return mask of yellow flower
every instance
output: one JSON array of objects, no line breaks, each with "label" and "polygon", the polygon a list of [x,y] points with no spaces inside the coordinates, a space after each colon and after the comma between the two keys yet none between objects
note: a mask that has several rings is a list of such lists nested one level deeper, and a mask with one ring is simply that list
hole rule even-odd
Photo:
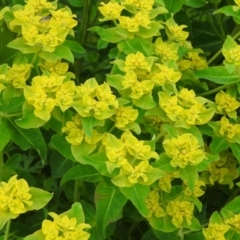
[{"label": "yellow flower", "polygon": [[164,211],[162,207],[159,206],[159,195],[157,190],[153,190],[149,193],[148,197],[145,201],[146,205],[147,205],[148,213],[148,217],[146,218],[152,218],[150,217],[154,216],[158,218],[166,216],[166,212]]},{"label": "yellow flower", "polygon": [[193,203],[186,201],[181,201],[175,200],[169,202],[166,208],[166,211],[168,215],[172,216],[172,220],[171,220],[173,224],[174,225],[179,228],[183,227],[182,226],[183,221],[186,220],[187,224],[187,225],[191,225],[191,220],[193,216],[193,213],[194,207]]},{"label": "yellow flower", "polygon": [[161,177],[158,182],[158,187],[162,190],[168,193],[170,193],[172,187],[171,182],[173,180],[176,178],[179,178],[179,172],[177,171],[178,172],[165,173],[165,176]]},{"label": "yellow flower", "polygon": [[240,45],[238,45],[232,48],[227,50],[228,49],[223,49],[222,52],[224,56],[226,61],[229,63],[233,63],[237,66],[240,66]]},{"label": "yellow flower", "polygon": [[130,5],[134,6],[139,9],[147,11],[151,10],[153,8],[154,0],[126,0],[121,4],[126,5]]},{"label": "yellow flower", "polygon": [[220,125],[220,129],[219,131],[221,135],[225,137],[229,140],[233,139],[235,136],[240,134],[240,124],[234,124],[230,123],[228,119],[225,116],[221,118]]},{"label": "yellow flower", "polygon": [[149,28],[148,26],[150,22],[150,20],[147,12],[145,11],[139,11],[135,16],[134,18],[135,20],[139,25],[140,26],[147,28]]},{"label": "yellow flower", "polygon": [[226,220],[225,219],[225,224],[229,225],[231,229],[239,234],[240,234],[240,214],[235,214],[233,217]]},{"label": "yellow flower", "polygon": [[142,96],[151,92],[154,86],[154,82],[150,80],[145,80],[141,82],[134,82],[136,83],[132,85],[131,88],[132,93],[128,96],[131,97],[133,99],[138,99],[142,97]]},{"label": "yellow flower", "polygon": [[120,26],[124,29],[125,29],[130,32],[135,33],[133,32],[137,32],[139,31],[139,27],[140,25],[138,19],[134,18],[132,18],[124,16],[120,16],[119,18]]},{"label": "yellow flower", "polygon": [[103,19],[100,19],[100,21],[114,20],[119,18],[122,10],[125,8],[118,3],[114,1],[111,1],[106,4],[103,2],[100,3],[101,6],[99,7],[98,8],[101,13],[104,17]]},{"label": "yellow flower", "polygon": [[56,9],[57,6],[56,3],[52,2],[54,3],[49,2],[46,0],[37,0],[39,1],[33,0],[27,0],[25,1],[26,3],[27,8],[28,6],[32,6],[34,8],[35,12],[38,12],[44,9]]},{"label": "yellow flower", "polygon": [[194,91],[192,90],[188,90],[187,88],[183,88],[177,95],[178,99],[178,102],[182,105],[186,107],[190,107],[196,104],[197,104],[196,95]]},{"label": "yellow flower", "polygon": [[178,60],[179,57],[177,53],[178,51],[178,45],[175,43],[169,43],[163,42],[162,38],[157,38],[157,39],[154,44],[154,48],[156,53],[160,56],[160,60],[163,62],[166,62],[170,60],[174,60],[174,61]]},{"label": "yellow flower", "polygon": [[56,106],[59,106],[64,113],[68,108],[70,108],[71,107],[73,102],[73,98],[75,94],[75,82],[73,81],[68,81],[64,83],[63,83],[60,88],[56,91],[56,96],[55,103],[56,101]]},{"label": "yellow flower", "polygon": [[137,74],[132,70],[128,70],[130,71],[127,71],[124,77],[124,81],[123,79],[122,83],[124,87],[124,88],[128,88],[133,86],[134,88],[134,85],[138,82],[137,78]]},{"label": "yellow flower", "polygon": [[217,104],[217,109],[220,113],[224,114],[225,113],[230,117],[236,119],[237,117],[236,112],[236,108],[237,110],[240,106],[240,103],[237,101],[235,97],[233,97],[229,94],[222,91],[221,91],[215,96],[215,100]]},{"label": "yellow flower", "polygon": [[[184,193],[186,196],[190,196],[197,197],[197,198],[201,196],[205,193],[201,188],[201,187],[206,185],[205,184],[203,181],[198,180],[198,182],[197,180],[194,187],[194,191],[191,191],[188,186],[185,187]],[[186,182],[183,183],[186,185],[187,185]]]},{"label": "yellow flower", "polygon": [[31,200],[32,195],[30,193],[30,189],[27,182],[23,179],[21,179],[17,180],[17,176],[16,175],[12,177],[11,177],[7,183],[5,182],[0,182],[0,212],[9,212],[14,215],[14,219],[16,217],[20,214],[24,213],[27,211],[27,207],[32,205],[33,203]]},{"label": "yellow flower", "polygon": [[224,234],[228,231],[230,227],[228,225],[224,224],[214,223],[210,223],[208,227],[209,228],[204,228],[202,229],[204,237],[207,239],[205,240],[217,240],[215,239],[222,240],[226,240],[226,237],[225,239]]},{"label": "yellow flower", "polygon": [[114,115],[113,118],[115,122],[115,126],[120,129],[126,129],[129,124],[134,123],[138,116],[138,111],[129,106],[128,107],[120,106],[119,106]]},{"label": "yellow flower", "polygon": [[159,64],[155,64],[157,65],[159,69],[159,73],[155,74],[151,79],[158,85],[160,86],[164,86],[166,84],[174,84],[179,81],[181,77],[181,73],[176,71],[175,72],[173,68],[169,68],[168,66]]},{"label": "yellow flower", "polygon": [[124,69],[127,73],[130,70],[134,70],[139,68],[142,69],[148,70],[150,73],[150,66],[146,60],[145,56],[140,52],[135,53],[137,54],[132,53],[128,55],[127,56],[125,62],[125,67]]},{"label": "yellow flower", "polygon": [[170,163],[173,167],[177,167],[184,168],[188,165],[196,165],[200,163],[205,157],[205,153],[201,148],[196,137],[191,134],[187,133],[184,134],[180,135],[175,138],[169,139],[165,139],[163,142],[163,146],[165,150],[167,155],[172,158],[171,159]]}]

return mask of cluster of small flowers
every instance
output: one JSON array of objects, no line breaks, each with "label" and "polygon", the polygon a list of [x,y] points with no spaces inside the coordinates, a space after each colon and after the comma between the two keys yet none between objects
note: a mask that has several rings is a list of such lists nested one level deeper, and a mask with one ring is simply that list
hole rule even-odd
[{"label": "cluster of small flowers", "polygon": [[90,224],[81,223],[77,223],[77,219],[75,217],[71,218],[70,219],[67,215],[61,216],[60,214],[60,216],[52,212],[51,213],[47,213],[54,219],[54,221],[46,220],[43,221],[41,231],[43,235],[45,240],[77,240],[82,239],[80,240],[85,240],[89,239],[90,235],[88,232],[84,231],[84,229],[86,229],[90,228]]},{"label": "cluster of small flowers", "polygon": [[11,218],[15,218],[20,214],[24,213],[28,211],[28,207],[30,207],[33,203],[31,200],[32,194],[31,196],[30,189],[27,182],[23,179],[21,179],[17,180],[17,176],[16,175],[12,177],[11,177],[7,183],[5,182],[0,182],[0,214],[11,214],[14,216]]},{"label": "cluster of small flowers", "polygon": [[[130,131],[125,131],[122,135],[120,139],[118,139],[113,135],[109,133],[104,135],[102,143],[105,149],[108,161],[106,162],[108,171],[111,175],[115,169],[120,169],[120,173],[116,176],[112,178],[114,184],[120,187],[124,186],[125,187],[131,186],[137,183],[145,185],[149,185],[152,183],[162,175],[162,171],[154,168],[150,165],[149,160],[152,159],[158,159],[158,155],[156,152],[152,151],[151,146],[144,142],[139,140],[135,137],[134,137]],[[153,176],[155,174],[160,174]]]},{"label": "cluster of small flowers", "polygon": [[71,9],[66,7],[57,10],[57,2],[47,2],[47,0],[36,1],[34,0],[27,0],[25,6],[18,5],[18,7],[12,8],[8,10],[12,16],[11,18],[5,18],[7,24],[11,31],[21,33],[24,41],[26,45],[33,47],[32,52],[39,50],[46,52],[53,52],[57,46],[62,44],[66,38],[67,34],[75,34],[71,29],[77,25],[77,21],[72,18],[76,18],[76,14],[72,14]]}]

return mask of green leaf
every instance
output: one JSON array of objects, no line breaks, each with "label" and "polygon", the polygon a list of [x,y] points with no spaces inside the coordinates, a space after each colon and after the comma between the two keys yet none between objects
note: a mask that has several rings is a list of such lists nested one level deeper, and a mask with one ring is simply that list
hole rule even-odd
[{"label": "green leaf", "polygon": [[187,184],[191,192],[192,191],[193,193],[195,186],[195,185],[198,175],[196,167],[194,166],[187,165],[185,168],[179,168],[179,172],[180,176],[181,179],[187,181]]},{"label": "green leaf", "polygon": [[5,127],[2,123],[2,119],[0,122],[0,131],[1,135],[0,140],[0,151],[2,151],[9,141],[10,141],[11,137],[9,133]]},{"label": "green leaf", "polygon": [[115,32],[115,28],[111,28],[105,29],[101,27],[97,26],[95,26],[90,28],[87,30],[94,32],[98,33],[98,34],[101,38],[102,39],[107,42],[116,43],[122,41],[124,38]]},{"label": "green leaf", "polygon": [[240,163],[240,144],[238,143],[232,143],[231,142],[230,147],[234,155],[238,160]]},{"label": "green leaf", "polygon": [[223,220],[219,213],[216,211],[211,215],[209,222],[211,223],[215,223],[222,224],[223,222]]},{"label": "green leaf", "polygon": [[146,199],[149,194],[150,190],[150,188],[151,187],[138,184],[134,184],[132,187],[120,188],[120,191],[130,200],[131,200],[134,205],[138,210],[144,217],[147,217],[148,213],[148,210],[146,205],[145,202]]},{"label": "green leaf", "polygon": [[80,7],[84,6],[83,0],[69,0],[70,5],[74,7]]},{"label": "green leaf", "polygon": [[162,218],[152,217],[150,218],[149,223],[153,228],[159,231],[167,233],[173,232],[178,228],[172,224],[171,217],[167,215]]},{"label": "green leaf", "polygon": [[67,211],[59,215],[62,217],[67,215],[70,218],[76,218],[77,222],[77,224],[82,223],[86,222],[85,221],[84,213],[82,207],[82,206],[79,202],[75,202],[77,203],[72,204],[71,208]]},{"label": "green leaf", "polygon": [[1,102],[0,109],[1,112],[10,113],[12,113],[17,112],[22,110],[22,106],[25,101],[24,95],[22,94],[18,97],[16,97],[9,99],[10,100],[6,102],[8,103]]},{"label": "green leaf", "polygon": [[235,214],[239,214],[240,212],[240,196],[239,196],[237,197],[236,197],[224,207],[224,209],[234,212]]},{"label": "green leaf", "polygon": [[41,230],[39,230],[34,233],[24,238],[23,240],[44,240],[45,239],[45,235],[43,234]]},{"label": "green leaf", "polygon": [[202,232],[197,232],[199,233],[193,233],[191,234],[190,232],[190,234],[184,236],[185,239],[185,236],[186,236],[186,240],[205,240],[205,238]]},{"label": "green leaf", "polygon": [[196,71],[195,74],[197,77],[209,80],[216,83],[221,84],[228,84],[235,83],[239,81],[239,77],[235,74],[230,74],[225,67],[221,66],[216,66],[218,67],[211,67]]},{"label": "green leaf", "polygon": [[9,43],[7,46],[10,48],[16,49],[21,51],[21,52],[26,54],[29,53],[36,53],[42,49],[40,47],[36,47],[30,46],[26,44],[26,40],[24,38],[20,37],[21,38],[17,38]]},{"label": "green leaf", "polygon": [[[181,240],[181,239],[178,235],[178,231],[170,232],[166,233],[161,231],[158,231],[154,229],[153,230],[154,233],[157,238],[157,239],[162,240]],[[148,240],[150,239],[145,239]]]},{"label": "green leaf", "polygon": [[39,118],[34,115],[34,107],[25,102],[22,106],[23,115],[21,119],[16,119],[15,122],[19,127],[26,129],[34,128],[38,128],[42,126],[47,122]]},{"label": "green leaf", "polygon": [[231,5],[227,5],[229,6],[225,6],[219,9],[214,12],[215,14],[222,13],[226,15],[227,16],[232,16],[233,18],[236,22],[236,23],[240,24],[240,16],[238,11],[234,11],[233,8],[233,6]]},{"label": "green leaf", "polygon": [[93,128],[96,126],[103,126],[104,122],[104,120],[99,120],[92,116],[90,117],[83,118],[82,116],[81,121],[83,126],[84,132],[87,134],[85,135],[91,136],[92,134]]},{"label": "green leaf", "polygon": [[154,36],[159,36],[159,30],[163,28],[161,24],[160,23],[155,21],[151,21],[149,25],[147,26],[150,28],[145,28],[141,26],[139,27],[139,31],[135,33],[136,35],[146,39],[149,38],[153,37]]},{"label": "green leaf", "polygon": [[68,170],[61,180],[60,185],[61,186],[65,184],[67,182],[71,180],[74,180],[79,179],[86,182],[98,182],[102,180],[101,176],[92,166],[88,165],[79,164],[69,169],[71,170]]},{"label": "green leaf", "polygon": [[207,1],[205,0],[183,0],[183,4],[194,8],[198,8],[203,6],[207,4]]},{"label": "green leaf", "polygon": [[40,130],[41,129],[22,129],[18,127],[15,123],[9,120],[5,122],[2,118],[2,122],[7,130],[11,137],[11,140],[16,144],[23,150],[27,150],[31,148],[33,148],[37,151],[41,158],[43,162],[46,161],[47,155],[47,149],[45,141]]},{"label": "green leaf", "polygon": [[226,138],[222,138],[215,136],[212,137],[212,142],[211,142],[209,147],[210,147],[212,155],[213,154],[217,154],[221,151],[225,150],[229,147],[229,143]]},{"label": "green leaf", "polygon": [[126,203],[127,199],[118,189],[110,187],[103,182],[101,182],[97,185],[94,198],[96,207],[96,226],[99,237],[99,239],[105,239],[106,233],[106,227],[111,223],[116,221],[121,217],[122,209]]},{"label": "green leaf", "polygon": [[117,45],[119,50],[122,52],[124,52],[126,54],[136,53],[138,51],[142,53],[146,56],[149,56],[153,54],[154,52],[154,48],[152,43],[145,39],[139,38],[137,37],[133,39],[128,39],[121,42]]},{"label": "green leaf", "polygon": [[100,49],[104,49],[108,46],[108,42],[107,42],[100,38],[98,41],[97,45],[97,49],[100,50]]},{"label": "green leaf", "polygon": [[206,171],[210,163],[216,161],[220,159],[219,155],[212,155],[208,153],[206,153],[206,158],[195,167],[197,167],[197,171],[200,172],[204,171],[205,169]]},{"label": "green leaf", "polygon": [[61,45],[64,46],[65,46],[69,48],[74,54],[74,52],[76,53],[81,53],[79,54],[87,52],[86,51],[78,42],[69,40],[65,40],[63,44]]},{"label": "green leaf", "polygon": [[53,135],[50,142],[50,146],[56,150],[63,156],[67,159],[69,159],[73,161],[75,161],[75,160],[72,154],[71,150],[71,146],[66,140],[64,136],[61,136],[57,134]]},{"label": "green leaf", "polygon": [[150,109],[156,106],[156,104],[153,99],[152,94],[153,93],[148,93],[150,94],[146,94],[141,97],[142,98],[136,99],[132,99],[132,101],[134,104],[135,105],[138,107],[142,108],[143,109]]},{"label": "green leaf", "polygon": [[155,168],[157,168],[164,171],[168,172],[172,172],[176,171],[176,167],[175,169],[170,163],[171,158],[166,155],[168,154],[164,153],[159,156],[159,160],[157,160],[151,165]]},{"label": "green leaf", "polygon": [[70,169],[74,166],[74,162],[66,158],[62,155],[61,156],[58,152],[54,151],[51,155],[49,160],[51,169],[51,177],[54,178],[60,178]]},{"label": "green leaf", "polygon": [[0,231],[10,219],[12,219],[16,218],[16,215],[14,215],[8,211],[4,211],[0,210]]},{"label": "green leaf", "polygon": [[27,207],[27,210],[38,210],[42,208],[52,199],[53,195],[53,194],[38,188],[30,187],[30,193],[32,196],[30,200],[34,203],[32,205]]},{"label": "green leaf", "polygon": [[163,0],[165,4],[165,9],[166,7],[170,14],[171,13],[175,13],[179,11],[180,11],[180,8],[181,10],[183,4],[183,0]]}]

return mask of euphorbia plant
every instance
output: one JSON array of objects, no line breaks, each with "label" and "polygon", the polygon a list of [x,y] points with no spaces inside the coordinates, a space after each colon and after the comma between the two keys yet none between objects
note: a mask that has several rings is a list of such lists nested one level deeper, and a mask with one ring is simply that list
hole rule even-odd
[{"label": "euphorbia plant", "polygon": [[[208,4],[203,0],[176,1],[160,0],[115,0],[91,3],[87,1],[69,1],[71,7],[63,7],[62,3],[30,0],[24,4],[5,7],[0,12],[2,24],[6,31],[15,33],[15,38],[3,43],[14,50],[16,55],[0,66],[0,80],[1,102],[0,108],[2,140],[0,146],[3,153],[0,170],[4,182],[16,181],[16,177],[9,178],[18,172],[29,181],[55,194],[35,228],[20,237],[27,239],[126,239],[126,233],[129,239],[239,239],[238,179],[239,175],[239,91],[238,27],[240,10],[238,0],[232,6],[224,1],[211,0]],[[110,52],[111,68],[104,81],[92,73],[89,79],[85,75],[95,62],[91,58],[92,39],[96,39],[95,32],[100,36],[98,43],[94,42],[99,51]],[[198,48],[194,37],[197,33],[196,24],[201,31],[208,20],[221,42],[218,49],[209,49],[203,43]],[[10,211],[14,218],[30,209],[30,189],[18,202],[18,207],[14,210],[10,191],[5,190],[0,202],[4,201],[0,209]],[[231,17],[232,34],[224,30],[224,22],[229,20],[220,13]],[[75,61],[84,51],[78,41],[89,50],[89,55]],[[214,192],[220,194],[218,205],[213,205]],[[218,32],[214,24],[215,20],[222,31]],[[54,221],[46,220],[48,211]],[[76,21],[80,19],[82,26],[78,29]],[[216,16],[206,12],[210,7]],[[22,185],[27,186],[26,181],[22,180]],[[202,17],[194,15],[199,11]],[[20,151],[27,151],[18,157]]]}]

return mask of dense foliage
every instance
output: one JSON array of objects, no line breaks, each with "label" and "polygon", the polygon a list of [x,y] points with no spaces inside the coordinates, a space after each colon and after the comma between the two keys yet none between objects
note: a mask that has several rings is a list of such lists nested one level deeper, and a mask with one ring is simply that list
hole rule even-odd
[{"label": "dense foliage", "polygon": [[0,15],[0,182],[0,240],[14,239],[35,240],[120,240],[158,240],[233,240],[240,239],[240,198],[239,194],[240,128],[239,108],[240,104],[240,47],[238,39],[240,35],[240,0],[233,0],[115,0],[106,1],[90,0],[48,1],[44,0],[2,0]]}]

